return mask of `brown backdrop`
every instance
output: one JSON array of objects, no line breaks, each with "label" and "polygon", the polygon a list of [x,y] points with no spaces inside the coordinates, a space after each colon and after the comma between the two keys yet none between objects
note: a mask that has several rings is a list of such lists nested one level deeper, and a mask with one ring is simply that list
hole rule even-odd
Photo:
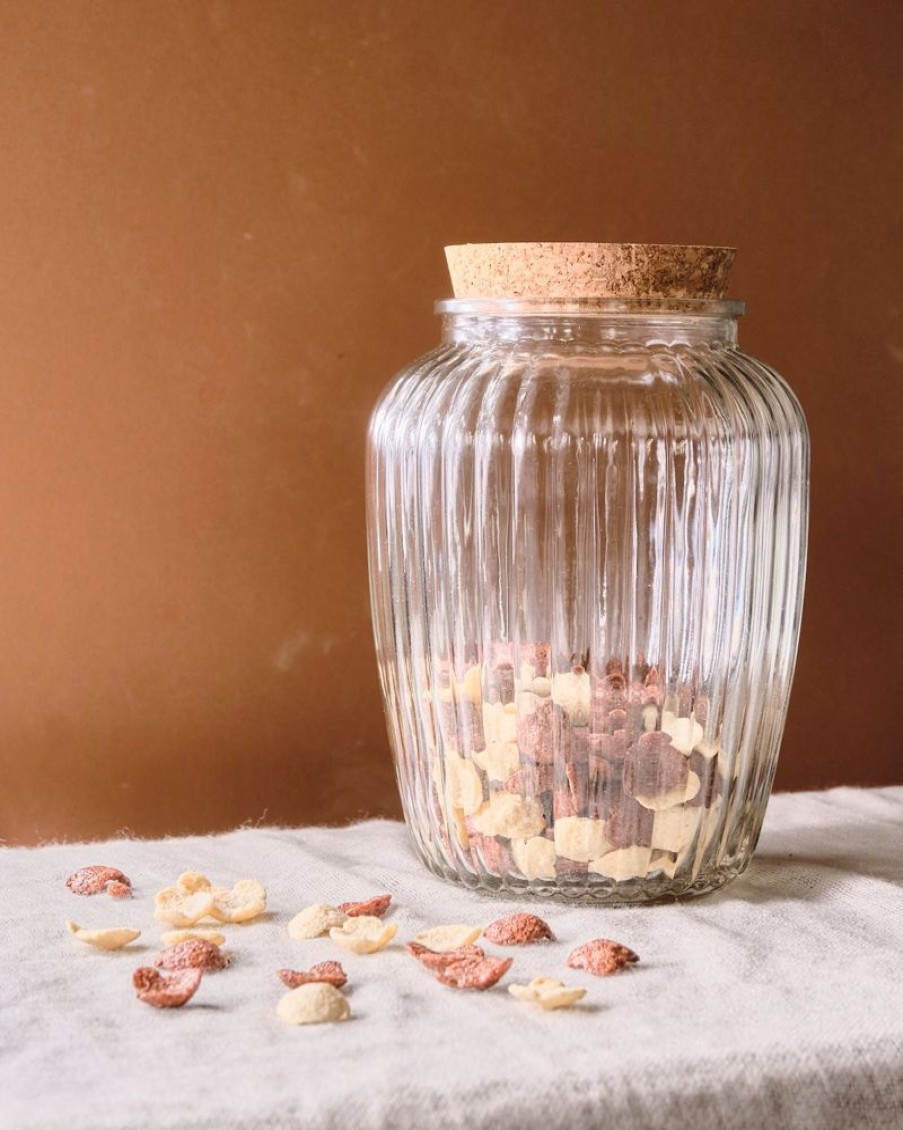
[{"label": "brown backdrop", "polygon": [[788,377],[809,414],[814,454],[809,586],[798,674],[777,784],[785,788],[903,781],[899,711],[903,273],[902,5],[889,2],[529,2],[191,2],[0,2],[0,510],[4,534],[0,551],[0,836],[8,842],[224,828],[240,822],[332,822],[398,810],[371,649],[363,521],[363,441],[369,410],[393,371],[438,340],[431,302],[449,291],[441,249],[446,242],[547,239],[729,243],[740,247],[733,294],[749,301],[740,339]]}]

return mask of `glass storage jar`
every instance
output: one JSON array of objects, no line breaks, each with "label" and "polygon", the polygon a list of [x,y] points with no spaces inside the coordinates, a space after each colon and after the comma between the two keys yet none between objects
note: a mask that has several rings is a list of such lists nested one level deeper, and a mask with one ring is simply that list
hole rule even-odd
[{"label": "glass storage jar", "polygon": [[442,346],[404,370],[384,392],[371,419],[368,450],[368,528],[372,606],[379,671],[405,818],[421,859],[437,874],[480,889],[624,904],[715,889],[747,867],[758,838],[775,769],[796,655],[805,568],[809,443],[800,405],[778,374],[737,347],[736,323],[743,304],[723,299],[732,249],[633,245],[497,244],[447,248],[456,297],[436,305],[444,324]]}]

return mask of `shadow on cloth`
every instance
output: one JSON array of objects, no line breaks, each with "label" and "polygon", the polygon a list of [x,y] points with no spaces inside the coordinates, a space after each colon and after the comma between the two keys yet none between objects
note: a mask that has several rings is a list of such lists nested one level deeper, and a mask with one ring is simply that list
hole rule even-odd
[{"label": "shadow on cloth", "polygon": [[864,824],[860,823],[789,830],[769,836],[766,845],[758,850],[745,874],[713,897],[720,898],[735,898],[758,902],[773,899],[817,898],[848,878],[866,877],[890,883],[903,889],[903,823]]}]

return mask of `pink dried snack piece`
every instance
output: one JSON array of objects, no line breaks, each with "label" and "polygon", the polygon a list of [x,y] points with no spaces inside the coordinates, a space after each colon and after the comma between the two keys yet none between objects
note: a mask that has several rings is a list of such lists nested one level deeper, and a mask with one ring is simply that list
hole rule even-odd
[{"label": "pink dried snack piece", "polygon": [[623,790],[630,796],[655,796],[664,795],[686,785],[688,776],[687,758],[678,750],[671,745],[671,739],[668,734],[654,731],[642,735],[631,748],[624,765]]},{"label": "pink dried snack piece", "polygon": [[569,859],[563,856],[558,856],[556,862],[556,873],[559,878],[571,878],[575,879],[584,878],[588,875],[588,863]]},{"label": "pink dried snack piece", "polygon": [[[100,865],[96,865],[79,869],[66,880],[66,884],[73,893],[81,895],[93,895],[99,893],[106,888],[108,884],[117,883],[117,892],[120,886],[128,889],[129,895],[131,894],[131,882],[119,869]],[[115,893],[113,897],[129,897],[120,893]]]},{"label": "pink dried snack piece", "polygon": [[569,788],[565,786],[555,789],[553,796],[552,803],[554,819],[559,819],[583,815],[583,811]]},{"label": "pink dried snack piece", "polygon": [[110,897],[120,899],[131,898],[133,894],[131,886],[119,880],[111,880],[107,886],[107,892]]},{"label": "pink dried snack piece", "polygon": [[406,947],[411,954],[419,960],[422,965],[432,971],[440,970],[451,964],[458,962],[477,960],[486,957],[483,949],[475,945],[467,945],[445,952],[436,952],[416,942],[407,942]]},{"label": "pink dried snack piece", "polygon": [[595,693],[609,701],[609,709],[616,709],[623,708],[626,703],[627,681],[622,673],[612,673],[607,675],[598,682]]},{"label": "pink dried snack piece", "polygon": [[627,723],[628,716],[626,710],[622,708],[616,708],[609,711],[605,723],[605,728],[608,733],[614,734],[619,731],[623,731]]},{"label": "pink dried snack piece", "polygon": [[434,971],[434,975],[442,984],[459,989],[482,991],[493,987],[511,966],[514,959],[506,958],[483,957],[462,959],[448,964]]},{"label": "pink dried snack piece", "polygon": [[287,969],[279,969],[278,976],[289,989],[293,989],[303,984],[314,983],[327,983],[337,988],[343,987],[347,982],[347,976],[341,964],[336,961],[327,961],[313,965],[308,971],[298,971]]},{"label": "pink dried snack piece", "polygon": [[466,824],[468,835],[471,859],[475,867],[495,875],[505,875],[510,867],[510,854],[496,837],[484,835],[476,831],[471,821],[467,819]]},{"label": "pink dried snack piece", "polygon": [[554,704],[550,697],[542,700],[534,709],[519,719],[517,725],[517,743],[522,756],[537,765],[552,764],[555,759],[555,748],[553,728],[553,720]]},{"label": "pink dried snack piece", "polygon": [[715,796],[722,794],[724,787],[724,781],[721,773],[717,766],[715,758],[706,758],[701,752],[693,751],[688,760],[688,769],[700,778],[701,785],[698,793],[686,803],[688,807],[709,807],[713,804]]},{"label": "pink dried snack piece", "polygon": [[511,966],[513,959],[487,957],[483,949],[474,945],[466,945],[444,953],[434,952],[415,942],[409,942],[406,949],[443,984],[460,989],[481,991],[492,987]]},{"label": "pink dried snack piece", "polygon": [[157,969],[150,967],[140,967],[134,971],[132,979],[138,1000],[157,1008],[175,1008],[183,1006],[194,995],[202,980],[203,970],[194,968],[182,969],[165,978]]},{"label": "pink dried snack piece", "polygon": [[606,939],[595,939],[576,948],[567,958],[567,967],[583,969],[597,976],[609,976],[639,961],[639,956],[625,945]]},{"label": "pink dried snack piece", "polygon": [[218,945],[202,939],[190,939],[167,948],[155,957],[154,963],[156,967],[174,971],[186,969],[197,969],[207,972],[215,972],[227,968],[231,962],[229,956],[223,953]]},{"label": "pink dried snack piece", "polygon": [[555,818],[586,815],[588,806],[588,791],[589,773],[586,764],[567,759],[564,765],[564,772],[557,776],[553,799],[553,809]]},{"label": "pink dried snack piece", "polygon": [[625,730],[617,730],[612,733],[593,733],[588,740],[588,764],[590,773],[607,780],[619,778],[629,747],[629,736]]},{"label": "pink dried snack piece", "polygon": [[502,784],[502,788],[506,791],[529,797],[536,797],[546,792],[551,792],[554,786],[554,769],[552,765],[539,765],[534,767],[523,767],[514,771]]},{"label": "pink dried snack piece", "polygon": [[516,912],[494,922],[484,929],[483,936],[496,945],[511,945],[530,944],[545,941],[554,941],[555,937],[549,925],[542,919],[536,915],[524,912]]},{"label": "pink dried snack piece", "polygon": [[605,837],[616,849],[636,845],[647,846],[651,845],[655,813],[628,796],[624,796],[610,805],[604,831]]},{"label": "pink dried snack piece", "polygon": [[392,894],[384,894],[359,902],[347,902],[339,904],[338,910],[350,917],[366,916],[381,917],[386,913],[391,903]]},{"label": "pink dried snack piece", "polygon": [[550,647],[548,643],[538,642],[522,644],[520,650],[521,663],[533,668],[536,677],[548,677],[549,673]]},{"label": "pink dried snack piece", "polygon": [[657,707],[661,706],[664,699],[664,693],[661,687],[654,685],[644,686],[638,700],[644,705],[652,705]]},{"label": "pink dried snack piece", "polygon": [[515,698],[516,686],[513,664],[509,662],[498,664],[490,670],[489,692],[496,697],[497,701],[504,703],[513,702]]}]

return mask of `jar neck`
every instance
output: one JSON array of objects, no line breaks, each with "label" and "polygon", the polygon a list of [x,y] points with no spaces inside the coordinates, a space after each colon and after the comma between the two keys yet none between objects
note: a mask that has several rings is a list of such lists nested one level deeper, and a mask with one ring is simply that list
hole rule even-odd
[{"label": "jar neck", "polygon": [[590,348],[611,345],[671,346],[676,345],[734,348],[737,342],[737,319],[745,310],[742,302],[689,299],[617,299],[572,300],[484,299],[445,300],[436,304],[436,312],[443,318],[443,342],[469,344],[511,344],[544,342]]}]

